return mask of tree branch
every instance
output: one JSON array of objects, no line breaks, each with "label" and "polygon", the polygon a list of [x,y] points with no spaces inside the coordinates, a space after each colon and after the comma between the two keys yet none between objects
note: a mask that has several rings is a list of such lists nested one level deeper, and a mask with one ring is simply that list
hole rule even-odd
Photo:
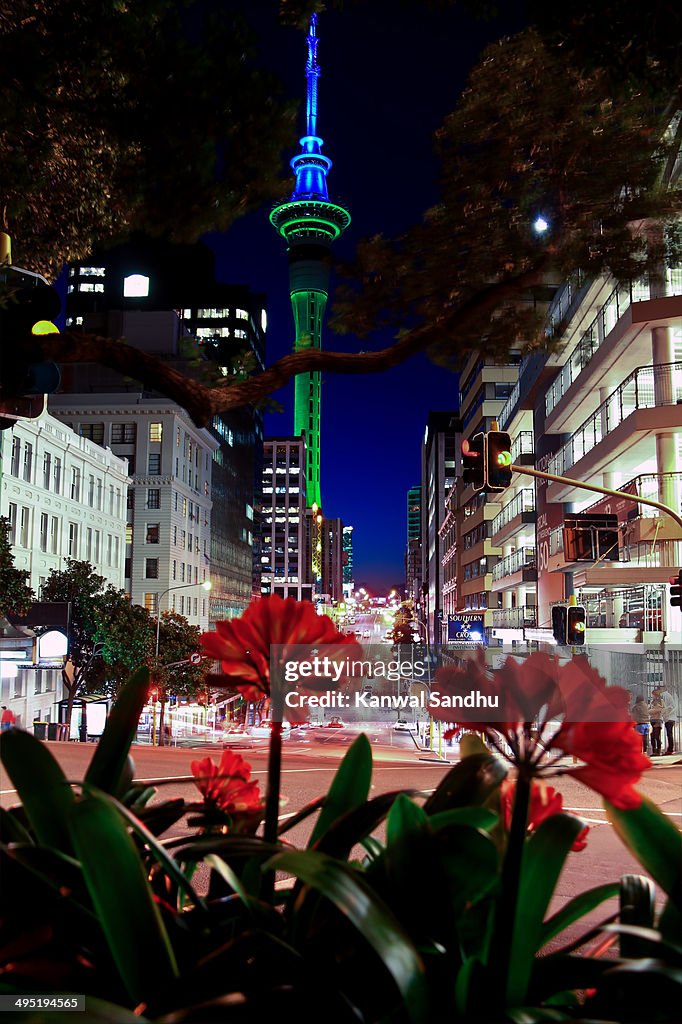
[{"label": "tree branch", "polygon": [[547,252],[531,267],[517,274],[485,287],[465,302],[445,312],[438,320],[414,328],[390,346],[375,352],[346,353],[309,349],[284,356],[264,371],[242,382],[211,387],[189,377],[180,362],[177,369],[172,363],[110,338],[76,333],[43,336],[35,342],[35,353],[44,359],[62,363],[95,363],[120,372],[163,394],[185,408],[197,426],[206,426],[214,415],[259,402],[301,373],[326,371],[352,375],[381,372],[398,365],[454,332],[460,335],[484,316],[490,316],[502,304],[519,298],[522,293],[540,283],[551,262],[551,257]]}]

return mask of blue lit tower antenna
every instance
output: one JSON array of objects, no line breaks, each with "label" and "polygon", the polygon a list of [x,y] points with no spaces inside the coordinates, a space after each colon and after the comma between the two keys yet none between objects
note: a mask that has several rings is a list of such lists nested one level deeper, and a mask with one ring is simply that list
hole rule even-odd
[{"label": "blue lit tower antenna", "polygon": [[[328,201],[327,176],[333,162],[321,152],[323,140],[317,133],[319,64],[317,58],[317,15],[312,14],[307,39],[307,55],[306,134],[300,139],[301,151],[289,162],[296,176],[295,187],[289,200],[277,204],[270,213],[270,221],[288,244],[290,295],[295,327],[295,351],[311,348],[321,348],[322,327],[329,290],[330,247],[332,243],[350,224],[350,214],[343,206]],[[321,506],[320,483],[320,372],[297,375],[295,382],[294,434],[299,435],[305,432],[307,444],[306,488],[307,504]]]}]

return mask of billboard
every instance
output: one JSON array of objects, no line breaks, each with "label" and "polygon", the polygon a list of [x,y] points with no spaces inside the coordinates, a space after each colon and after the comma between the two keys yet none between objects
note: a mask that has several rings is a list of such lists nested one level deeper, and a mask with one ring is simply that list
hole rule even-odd
[{"label": "billboard", "polygon": [[449,615],[447,623],[447,642],[452,643],[481,644],[488,644],[484,626],[484,614],[466,615],[462,612],[457,615]]}]

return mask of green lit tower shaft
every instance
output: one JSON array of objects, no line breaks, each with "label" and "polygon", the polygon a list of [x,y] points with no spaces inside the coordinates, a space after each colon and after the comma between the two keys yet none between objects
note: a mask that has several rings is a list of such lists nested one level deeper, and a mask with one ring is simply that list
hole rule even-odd
[{"label": "green lit tower shaft", "polygon": [[[288,244],[290,293],[295,327],[295,351],[311,348],[321,348],[322,327],[329,290],[330,247],[332,243],[350,224],[350,215],[344,207],[329,201],[326,178],[333,162],[321,152],[323,140],[317,135],[317,88],[320,69],[317,60],[317,16],[312,14],[307,41],[306,76],[307,80],[306,133],[300,141],[301,151],[290,162],[296,176],[296,185],[289,200],[276,205],[270,215],[270,221]],[[294,434],[305,433],[307,442],[306,492],[308,506],[321,506],[320,487],[320,372],[299,374],[295,381]]]}]

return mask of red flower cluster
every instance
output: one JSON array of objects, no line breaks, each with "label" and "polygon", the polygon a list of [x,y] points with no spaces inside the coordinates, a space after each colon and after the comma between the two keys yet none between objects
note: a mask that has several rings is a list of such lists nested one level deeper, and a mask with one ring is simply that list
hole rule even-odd
[{"label": "red flower cluster", "polygon": [[[563,796],[551,786],[540,780],[534,779],[531,784],[530,801],[527,828],[528,833],[535,831],[542,822],[548,818],[563,811]],[[503,819],[505,830],[510,831],[513,807],[516,791],[516,782],[505,778],[500,786],[500,796]],[[578,852],[586,848],[586,838],[590,826],[585,826],[576,838],[571,850]]]},{"label": "red flower cluster", "polygon": [[567,773],[602,795],[615,806],[622,809],[637,808],[641,803],[641,796],[634,787],[644,771],[651,767],[651,761],[642,751],[641,738],[631,721],[616,722],[593,722],[565,723],[553,740],[555,746],[585,762],[583,766],[567,769]]},{"label": "red flower cluster", "polygon": [[191,769],[195,783],[202,794],[205,802],[213,805],[228,814],[233,815],[237,813],[252,813],[262,807],[263,802],[257,781],[250,781],[251,767],[237,752],[225,750],[217,767],[210,757],[191,762]]},{"label": "red flower cluster", "polygon": [[202,634],[203,652],[221,662],[223,673],[234,678],[234,686],[248,702],[258,702],[271,696],[270,660],[272,647],[284,648],[299,645],[344,645],[356,643],[354,636],[340,633],[327,615],[318,615],[312,603],[274,595],[253,601],[240,618],[216,623],[216,631]]}]

